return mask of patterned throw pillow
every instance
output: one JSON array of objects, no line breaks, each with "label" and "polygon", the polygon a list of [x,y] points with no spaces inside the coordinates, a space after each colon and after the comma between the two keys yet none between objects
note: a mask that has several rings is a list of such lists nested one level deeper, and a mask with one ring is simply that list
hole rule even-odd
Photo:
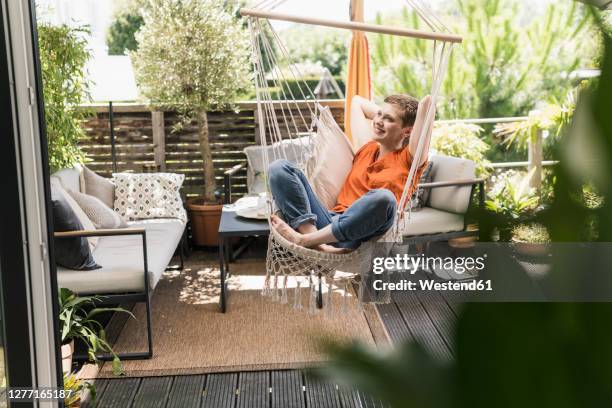
[{"label": "patterned throw pillow", "polygon": [[184,179],[184,175],[172,173],[145,173],[141,174],[121,173],[113,173],[113,180],[115,187],[115,195],[114,208],[124,220],[131,220],[157,218],[177,218],[186,223],[186,214],[179,191]]},{"label": "patterned throw pillow", "polygon": [[[422,209],[426,204],[428,200],[431,188],[418,188],[413,194],[411,198],[411,205],[412,211],[418,211]],[[419,183],[428,183],[432,182],[433,178],[432,170],[433,162],[429,161],[423,172]]]}]

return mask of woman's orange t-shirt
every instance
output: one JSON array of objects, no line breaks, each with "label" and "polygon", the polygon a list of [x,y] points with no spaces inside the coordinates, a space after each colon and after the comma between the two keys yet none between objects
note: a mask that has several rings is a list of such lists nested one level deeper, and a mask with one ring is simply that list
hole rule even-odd
[{"label": "woman's orange t-shirt", "polygon": [[[386,188],[394,194],[399,203],[409,172],[413,159],[408,150],[408,146],[392,152],[377,160],[379,149],[378,142],[370,141],[361,148],[355,155],[352,168],[339,194],[336,205],[332,210],[339,213],[344,212],[352,203],[372,189]],[[411,196],[419,181],[426,163],[417,170],[408,195]]]}]

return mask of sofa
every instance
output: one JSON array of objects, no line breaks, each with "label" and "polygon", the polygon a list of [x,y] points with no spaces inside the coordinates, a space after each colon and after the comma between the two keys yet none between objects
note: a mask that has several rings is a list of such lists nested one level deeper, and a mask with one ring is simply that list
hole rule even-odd
[{"label": "sofa", "polygon": [[[119,354],[119,358],[150,358],[152,354],[151,317],[150,301],[151,295],[178,248],[182,266],[182,244],[184,243],[185,223],[181,220],[174,218],[154,218],[127,222],[127,228],[97,230],[56,233],[56,237],[67,236],[99,236],[98,241],[92,252],[94,259],[102,268],[88,271],[73,270],[58,266],[57,271],[58,287],[67,288],[80,295],[93,295],[100,296],[99,304],[119,304],[125,302],[144,302],[146,307],[148,338],[148,351],[144,352]],[[61,169],[50,177],[58,179],[63,188],[81,192],[80,168]]]}]

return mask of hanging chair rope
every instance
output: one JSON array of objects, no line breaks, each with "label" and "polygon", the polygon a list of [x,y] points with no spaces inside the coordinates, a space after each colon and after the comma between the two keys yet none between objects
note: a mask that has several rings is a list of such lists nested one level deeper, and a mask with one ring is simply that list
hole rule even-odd
[{"label": "hanging chair rope", "polygon": [[[322,112],[316,96],[305,82],[298,66],[292,63],[291,55],[268,19],[251,16],[248,18],[253,52],[254,80],[257,99],[257,116],[264,163],[264,176],[267,181],[267,171],[272,155],[274,159],[287,158],[288,150],[292,152],[298,166],[305,171],[314,140],[313,134],[318,125],[322,125],[318,118]],[[287,276],[302,277],[302,281],[298,280],[298,288],[303,284],[310,288],[309,309],[314,310],[313,302],[315,286],[318,279],[324,278],[330,289],[329,301],[331,298],[331,286],[339,283],[348,291],[350,283],[365,280],[362,274],[371,271],[370,261],[376,249],[374,243],[400,241],[402,222],[418,167],[428,145],[434,118],[437,99],[455,39],[438,41],[434,39],[449,37],[449,33],[434,38],[432,73],[430,92],[431,100],[418,135],[412,135],[419,140],[400,200],[393,227],[381,238],[364,243],[355,251],[344,254],[332,254],[298,246],[281,236],[271,225],[266,266],[267,272],[266,282],[263,293],[283,302],[288,302]],[[448,32],[445,26],[421,0],[405,0],[434,33]],[[265,0],[256,5],[256,10],[272,10],[287,0]],[[302,303],[297,288],[294,294],[294,307],[299,308]],[[297,144],[306,136],[309,149]],[[270,87],[275,89],[280,98],[274,100]],[[338,271],[351,272],[338,278]],[[290,81],[295,84],[295,89],[287,85]],[[268,73],[264,64],[264,56],[268,64]],[[364,285],[360,285],[360,294],[362,294]],[[265,184],[270,198],[269,186]],[[420,34],[414,36],[423,38]]]}]

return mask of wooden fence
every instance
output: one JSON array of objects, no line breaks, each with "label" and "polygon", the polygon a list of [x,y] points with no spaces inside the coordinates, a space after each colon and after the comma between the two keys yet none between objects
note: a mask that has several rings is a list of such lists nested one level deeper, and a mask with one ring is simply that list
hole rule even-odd
[{"label": "wooden fence", "polygon": [[[153,112],[146,105],[127,104],[115,104],[113,108],[116,171],[142,172],[155,171],[165,171],[185,174],[184,192],[188,197],[201,194],[203,183],[203,173],[196,125],[192,123],[177,131],[173,130],[179,119],[175,112]],[[256,104],[252,102],[238,103],[239,112],[227,111],[209,113],[209,131],[218,188],[222,188],[223,172],[246,160],[243,150],[247,146],[259,143],[259,129],[256,112]],[[86,135],[79,142],[89,161],[86,165],[103,176],[110,177],[113,171],[109,105],[93,105],[95,116],[83,123]],[[555,163],[543,162],[542,151],[542,132],[538,132],[537,136],[529,141],[529,161],[516,163],[493,163],[493,167],[526,167],[530,170],[536,168],[531,187],[540,190],[542,166]],[[332,114],[342,127],[344,119],[344,100],[329,100],[322,103],[330,107]],[[233,198],[238,198],[246,193],[246,169],[236,175],[232,190]],[[439,123],[496,123],[525,120],[525,117],[511,118],[472,119],[445,121]],[[297,117],[299,111],[308,119],[308,111],[305,102],[298,102],[292,106],[292,113]],[[281,131],[285,133],[281,108],[276,106]]]},{"label": "wooden fence", "polygon": [[[113,104],[113,123],[115,146],[116,170],[132,172],[163,171],[185,174],[184,191],[187,196],[194,196],[200,194],[203,185],[202,162],[199,150],[197,127],[194,122],[177,131],[173,128],[180,120],[175,112],[155,112],[146,106],[133,104]],[[217,182],[220,189],[223,177],[221,173],[246,160],[243,149],[258,142],[259,133],[255,102],[238,103],[239,111],[210,112],[208,116],[210,137]],[[103,176],[110,177],[113,171],[110,118],[108,105],[94,105],[95,116],[82,123],[86,135],[78,143],[88,159],[87,166]],[[343,124],[344,100],[330,100],[322,102],[329,107],[339,124]],[[236,198],[246,193],[246,170],[238,173],[232,191]],[[296,116],[298,110],[306,111],[306,103],[300,101],[291,109]]]}]

